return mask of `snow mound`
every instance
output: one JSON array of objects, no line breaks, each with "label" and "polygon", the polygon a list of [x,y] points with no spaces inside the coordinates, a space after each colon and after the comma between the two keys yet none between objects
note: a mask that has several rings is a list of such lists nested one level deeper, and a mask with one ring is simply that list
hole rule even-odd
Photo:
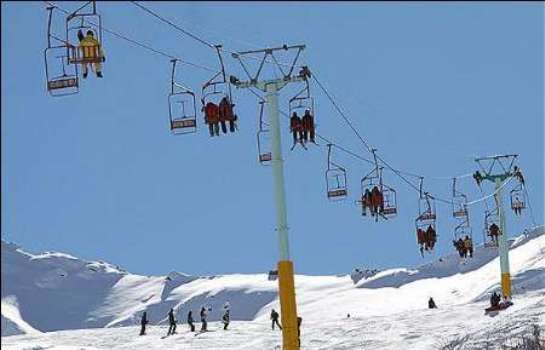
[{"label": "snow mound", "polygon": [[6,298],[2,298],[1,303],[1,308],[2,312],[1,319],[1,336],[17,335],[22,334],[36,334],[41,333],[35,329],[22,319],[18,308],[18,304],[15,297],[8,297]]}]

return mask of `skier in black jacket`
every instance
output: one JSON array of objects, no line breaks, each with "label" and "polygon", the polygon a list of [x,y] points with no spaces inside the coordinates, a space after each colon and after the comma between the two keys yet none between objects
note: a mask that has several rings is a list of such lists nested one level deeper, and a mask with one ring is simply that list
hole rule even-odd
[{"label": "skier in black jacket", "polygon": [[273,309],[272,309],[270,318],[272,321],[272,330],[276,329],[275,328],[275,324],[277,325],[280,330],[282,330],[282,326],[279,324],[278,320],[279,316],[278,312],[277,312]]},{"label": "skier in black jacket", "polygon": [[145,310],[142,315],[141,322],[141,329],[140,336],[145,335],[146,329],[146,325],[150,322],[147,319],[147,313]]},{"label": "skier in black jacket", "polygon": [[176,334],[176,320],[174,314],[174,310],[171,308],[168,314],[169,322],[169,329],[167,335],[167,336],[170,335]]},{"label": "skier in black jacket", "polygon": [[187,322],[190,327],[192,333],[193,332],[195,331],[194,320],[192,314],[192,313],[191,309],[188,313],[187,318]]},{"label": "skier in black jacket", "polygon": [[430,297],[428,303],[429,310],[430,309],[432,309],[437,308],[437,307],[432,297]]}]

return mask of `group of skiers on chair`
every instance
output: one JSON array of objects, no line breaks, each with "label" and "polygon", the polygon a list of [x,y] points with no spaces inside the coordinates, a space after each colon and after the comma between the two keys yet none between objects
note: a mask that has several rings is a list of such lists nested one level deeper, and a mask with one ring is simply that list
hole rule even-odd
[{"label": "group of skiers on chair", "polygon": [[453,240],[453,245],[457,250],[460,256],[460,258],[467,258],[468,254],[471,259],[473,256],[473,243],[471,238],[470,238],[467,234],[463,240],[461,237],[457,240]]},{"label": "group of skiers on chair", "polygon": [[362,195],[361,201],[362,209],[362,215],[365,216],[367,215],[367,209],[369,210],[370,214],[378,220],[378,216],[383,214],[384,208],[384,197],[382,192],[378,186],[374,186],[370,191],[368,187]]},{"label": "group of skiers on chair", "polygon": [[[175,317],[174,309],[172,307],[168,313],[169,328],[166,336],[177,334],[176,330],[177,326],[177,321]],[[207,324],[208,326],[207,319],[208,314],[211,310],[211,308],[202,306],[200,312],[201,328],[200,332],[204,332],[208,331]],[[224,325],[224,330],[227,330],[228,326],[230,322],[230,306],[228,302],[225,302],[224,309],[222,317],[222,321]],[[145,310],[142,315],[141,322],[141,328],[140,335],[146,335],[146,327],[149,322],[147,318],[147,313]],[[192,311],[190,310],[187,315],[187,323],[189,326],[191,332],[195,332],[195,321],[193,317]]]},{"label": "group of skiers on chair", "polygon": [[430,224],[425,231],[421,227],[417,228],[417,240],[420,247],[420,252],[423,257],[424,254],[424,250],[429,251],[433,250],[435,244],[437,240],[437,235],[435,230],[431,224]]},{"label": "group of skiers on chair", "polygon": [[310,109],[306,109],[302,118],[298,116],[296,112],[293,112],[290,121],[290,131],[293,135],[293,145],[291,149],[293,150],[297,143],[299,143],[306,148],[305,144],[309,141],[316,144],[315,139],[315,131],[314,118],[311,113]]},{"label": "group of skiers on chair", "polygon": [[229,130],[232,134],[237,129],[236,121],[238,120],[238,116],[233,111],[234,104],[232,104],[227,96],[224,96],[219,103],[219,105],[209,101],[203,107],[205,118],[205,122],[209,127],[210,137],[219,136],[220,124],[223,133],[227,134],[227,123],[229,123]]}]

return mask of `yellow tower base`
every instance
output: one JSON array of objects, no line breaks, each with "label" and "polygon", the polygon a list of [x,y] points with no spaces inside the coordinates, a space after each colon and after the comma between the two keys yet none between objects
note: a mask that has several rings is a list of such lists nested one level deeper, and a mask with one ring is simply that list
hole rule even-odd
[{"label": "yellow tower base", "polygon": [[283,350],[299,350],[299,337],[297,321],[297,312],[295,294],[293,263],[288,260],[278,261],[278,269],[279,291],[281,310],[282,331],[283,339]]},{"label": "yellow tower base", "polygon": [[511,298],[511,284],[510,273],[502,273],[501,276],[501,284],[502,288],[503,296],[509,299]]}]

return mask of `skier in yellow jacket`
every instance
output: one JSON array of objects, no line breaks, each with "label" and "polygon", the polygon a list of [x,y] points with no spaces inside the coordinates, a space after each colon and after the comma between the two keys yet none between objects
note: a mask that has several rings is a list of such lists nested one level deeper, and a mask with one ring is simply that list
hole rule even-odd
[{"label": "skier in yellow jacket", "polygon": [[94,36],[93,30],[88,30],[85,37],[81,30],[78,30],[78,37],[80,41],[79,50],[81,55],[82,65],[83,78],[86,78],[88,74],[88,69],[87,65],[90,64],[94,67],[94,71],[95,71],[98,78],[102,78],[102,68],[101,63],[105,61],[105,57],[100,43]]}]

